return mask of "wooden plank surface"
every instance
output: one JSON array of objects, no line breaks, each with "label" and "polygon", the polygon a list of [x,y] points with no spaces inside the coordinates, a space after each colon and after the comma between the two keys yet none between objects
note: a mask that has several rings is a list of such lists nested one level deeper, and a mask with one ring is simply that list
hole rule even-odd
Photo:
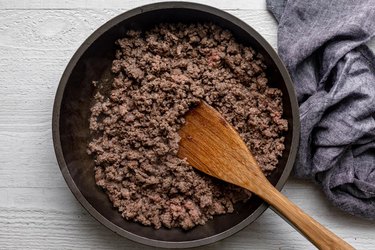
[{"label": "wooden plank surface", "polygon": [[[51,120],[53,100],[60,77],[70,58],[86,37],[106,21],[128,9],[153,1],[98,0],[94,1],[48,1],[38,0],[24,1],[0,0],[0,170],[0,249],[150,249],[116,235],[94,220],[78,203],[68,189],[60,173],[53,151],[51,133]],[[329,204],[317,186],[309,182],[290,179],[283,192],[316,219],[359,249],[375,249],[375,228],[373,223],[344,214]],[[268,209],[255,223],[233,236],[203,249],[315,249],[291,227]],[[268,40],[272,46],[276,47],[276,23],[272,17],[265,9],[265,1],[220,1],[206,0],[201,2],[224,9],[250,24]],[[371,41],[369,46],[375,50],[375,42]]]},{"label": "wooden plank surface", "polygon": [[[77,9],[81,8],[90,9],[114,9],[118,8],[125,9],[129,9],[143,5],[152,3],[157,2],[169,2],[164,0],[159,1],[151,0],[94,0],[96,1],[82,0],[79,1],[75,0],[53,1],[43,0],[20,0],[16,1],[12,0],[0,0],[1,5],[0,8],[5,9]],[[226,9],[262,9],[266,9],[265,0],[243,0],[239,1],[217,0],[183,0],[186,2],[194,2],[213,6],[217,8]]]}]

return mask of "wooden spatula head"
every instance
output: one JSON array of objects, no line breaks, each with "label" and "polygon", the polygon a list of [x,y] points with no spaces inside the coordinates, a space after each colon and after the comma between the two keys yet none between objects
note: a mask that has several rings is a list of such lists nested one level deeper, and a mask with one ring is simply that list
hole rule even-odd
[{"label": "wooden spatula head", "polygon": [[233,127],[224,119],[220,113],[202,101],[197,107],[193,109],[185,116],[186,122],[179,131],[180,139],[178,156],[181,158],[186,158],[189,163],[197,169],[207,174],[233,184],[255,191],[252,187],[260,183],[258,180],[265,178],[256,161],[239,135]]}]

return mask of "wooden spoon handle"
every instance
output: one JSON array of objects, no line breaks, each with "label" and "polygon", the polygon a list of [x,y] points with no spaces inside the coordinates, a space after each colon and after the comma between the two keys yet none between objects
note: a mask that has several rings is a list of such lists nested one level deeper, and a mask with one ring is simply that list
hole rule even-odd
[{"label": "wooden spoon handle", "polygon": [[268,182],[263,187],[261,192],[257,195],[262,198],[272,206],[292,224],[309,240],[317,247],[320,249],[332,249],[339,250],[354,249],[353,247],[323,226],[315,220],[305,213],[285,196],[282,194]]}]

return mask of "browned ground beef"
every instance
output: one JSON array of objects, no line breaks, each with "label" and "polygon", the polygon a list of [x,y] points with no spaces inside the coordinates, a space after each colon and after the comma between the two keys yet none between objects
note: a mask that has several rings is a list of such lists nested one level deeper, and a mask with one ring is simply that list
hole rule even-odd
[{"label": "browned ground beef", "polygon": [[215,108],[234,126],[253,153],[266,174],[274,169],[284,149],[284,138],[281,134],[287,130],[287,121],[282,118],[282,111],[281,91],[267,86],[267,78],[262,56],[251,48],[237,43],[230,32],[212,24],[161,24],[146,32],[129,31],[125,38],[117,40],[118,49],[112,65],[113,80],[111,90],[103,93],[100,82],[94,83],[98,90],[95,96],[95,104],[91,107],[90,130],[94,134],[87,151],[95,157],[95,175],[96,183],[105,190],[114,207],[118,209],[124,218],[157,228],[164,226],[168,228],[179,227],[186,229],[203,224],[215,215],[234,212],[233,204],[239,201],[245,201],[250,197],[250,193],[197,172],[185,161],[177,157],[179,139],[178,130],[184,122],[184,114],[202,99]]}]

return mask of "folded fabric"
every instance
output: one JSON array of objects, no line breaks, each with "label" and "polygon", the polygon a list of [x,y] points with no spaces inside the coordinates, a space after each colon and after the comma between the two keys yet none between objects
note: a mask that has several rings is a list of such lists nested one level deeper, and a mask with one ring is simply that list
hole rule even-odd
[{"label": "folded fabric", "polygon": [[320,184],[330,201],[338,207],[350,213],[364,217],[375,219],[375,57],[371,50],[365,45],[375,34],[375,0],[312,0],[308,1],[296,0],[267,0],[267,7],[279,22],[278,31],[278,52],[288,69],[294,82],[300,108],[301,128],[301,139],[296,163],[294,167],[294,173],[297,177],[306,178],[312,178]]}]

